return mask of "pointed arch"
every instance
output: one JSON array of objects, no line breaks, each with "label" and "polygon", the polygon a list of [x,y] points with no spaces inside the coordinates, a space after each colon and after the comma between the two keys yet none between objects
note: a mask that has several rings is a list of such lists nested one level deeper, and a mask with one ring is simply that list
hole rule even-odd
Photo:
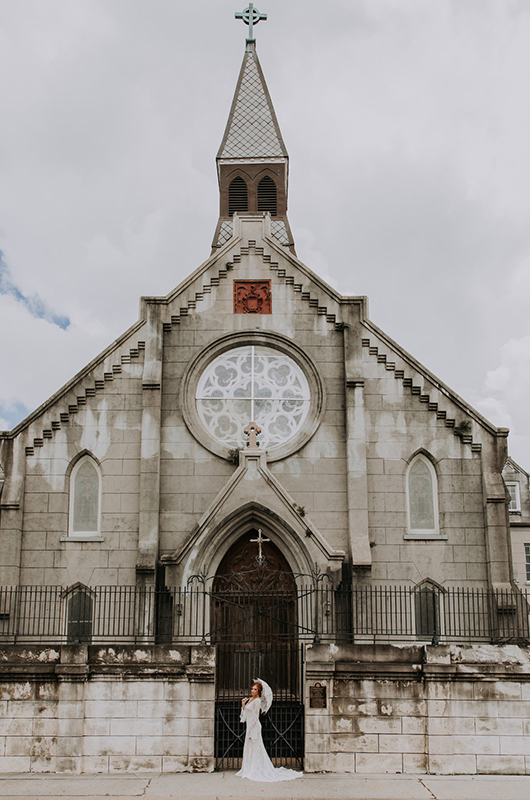
[{"label": "pointed arch", "polygon": [[438,484],[436,471],[429,455],[421,449],[410,460],[406,473],[406,485],[408,532],[410,536],[418,535],[439,536],[438,501]]},{"label": "pointed arch", "polygon": [[276,184],[270,176],[266,175],[259,181],[257,189],[257,208],[258,212],[268,212],[273,216],[277,216],[277,189]]},{"label": "pointed arch", "polygon": [[248,212],[248,189],[247,184],[241,176],[236,176],[230,183],[228,189],[228,194],[229,216],[233,216],[234,213],[239,212]]},{"label": "pointed arch", "polygon": [[66,608],[67,642],[73,644],[87,644],[91,642],[93,625],[94,595],[93,591],[82,583],[78,582],[67,589],[65,596]]},{"label": "pointed arch", "polygon": [[293,573],[310,573],[319,554],[314,550],[312,538],[302,539],[284,519],[270,509],[252,500],[229,514],[216,525],[207,528],[194,544],[184,565],[183,578],[184,583],[194,574],[215,575],[224,557],[235,542],[248,532],[260,527],[267,538],[279,548]]},{"label": "pointed arch", "polygon": [[98,462],[90,453],[84,453],[75,461],[70,474],[69,497],[69,538],[79,538],[86,539],[100,536],[101,530],[101,499],[102,489],[101,470]]},{"label": "pointed arch", "polygon": [[413,590],[414,596],[414,606],[415,632],[418,637],[431,639],[433,643],[437,643],[442,632],[441,627],[441,615],[444,589],[440,584],[428,577],[415,586]]}]

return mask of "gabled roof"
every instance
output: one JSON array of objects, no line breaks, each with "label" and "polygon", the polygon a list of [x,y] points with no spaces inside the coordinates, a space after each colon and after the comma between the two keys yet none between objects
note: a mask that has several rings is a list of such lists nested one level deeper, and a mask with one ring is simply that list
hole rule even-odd
[{"label": "gabled roof", "polygon": [[216,159],[234,159],[288,157],[271,100],[253,42],[248,42],[222,143]]},{"label": "gabled roof", "polygon": [[528,472],[527,472],[509,456],[508,457],[504,466],[504,470],[506,467],[510,467],[513,471],[518,472],[528,478],[530,477]]}]

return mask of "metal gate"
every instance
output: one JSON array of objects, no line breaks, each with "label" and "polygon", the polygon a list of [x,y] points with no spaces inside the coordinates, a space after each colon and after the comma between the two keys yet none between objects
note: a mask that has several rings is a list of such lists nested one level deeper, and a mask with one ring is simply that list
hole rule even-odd
[{"label": "metal gate", "polygon": [[230,642],[225,641],[217,643],[217,670],[215,724],[215,749],[216,769],[240,769],[245,735],[245,725],[240,722],[241,698],[249,696],[250,687],[256,678],[261,677],[270,684],[274,693],[274,701],[270,710],[260,718],[264,744],[275,766],[284,766],[301,769],[303,765],[304,745],[304,709],[301,696],[303,650],[295,641],[278,641]]},{"label": "metal gate", "polygon": [[[263,742],[275,766],[302,767],[304,746],[304,713],[301,691],[302,655],[299,638],[299,598],[295,579],[281,551],[258,530],[257,537],[249,541],[250,531],[233,545],[226,554],[214,579],[210,599],[210,640],[217,644],[215,740],[216,769],[236,769],[241,765],[246,726],[240,722],[241,700],[248,695],[254,679],[261,678],[271,685],[274,695],[273,707],[261,718]],[[258,543],[258,555],[250,545]]]}]

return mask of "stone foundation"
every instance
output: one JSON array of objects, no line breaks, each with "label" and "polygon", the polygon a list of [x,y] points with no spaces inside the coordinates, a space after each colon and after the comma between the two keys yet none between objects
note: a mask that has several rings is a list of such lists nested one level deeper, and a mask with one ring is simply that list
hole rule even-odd
[{"label": "stone foundation", "polygon": [[[514,646],[427,646],[317,645],[307,649],[305,771],[323,771],[369,773],[492,774],[530,774],[530,648]],[[309,688],[317,680],[328,689],[327,709],[309,709]]]},{"label": "stone foundation", "polygon": [[[325,644],[306,648],[306,713],[305,772],[473,774],[530,774],[530,648],[515,646],[405,646]],[[51,647],[14,645],[0,648],[0,772],[56,772],[60,773],[213,771],[214,763],[215,648],[207,646],[65,646]],[[327,688],[326,708],[309,708],[309,687],[318,682]]]},{"label": "stone foundation", "polygon": [[215,650],[207,646],[97,646],[26,647],[19,645],[0,648],[0,772],[144,772],[213,771],[213,741]]}]

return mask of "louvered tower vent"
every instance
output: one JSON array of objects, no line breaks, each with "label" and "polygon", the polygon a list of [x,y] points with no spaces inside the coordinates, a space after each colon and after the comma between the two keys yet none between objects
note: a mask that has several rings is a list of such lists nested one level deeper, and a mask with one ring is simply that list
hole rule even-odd
[{"label": "louvered tower vent", "polygon": [[234,212],[244,212],[248,211],[248,192],[247,185],[242,177],[236,177],[229,183],[229,216],[233,216]]},{"label": "louvered tower vent", "polygon": [[257,196],[257,206],[258,212],[269,212],[273,216],[277,216],[277,191],[275,182],[268,176],[266,176],[258,183]]}]

